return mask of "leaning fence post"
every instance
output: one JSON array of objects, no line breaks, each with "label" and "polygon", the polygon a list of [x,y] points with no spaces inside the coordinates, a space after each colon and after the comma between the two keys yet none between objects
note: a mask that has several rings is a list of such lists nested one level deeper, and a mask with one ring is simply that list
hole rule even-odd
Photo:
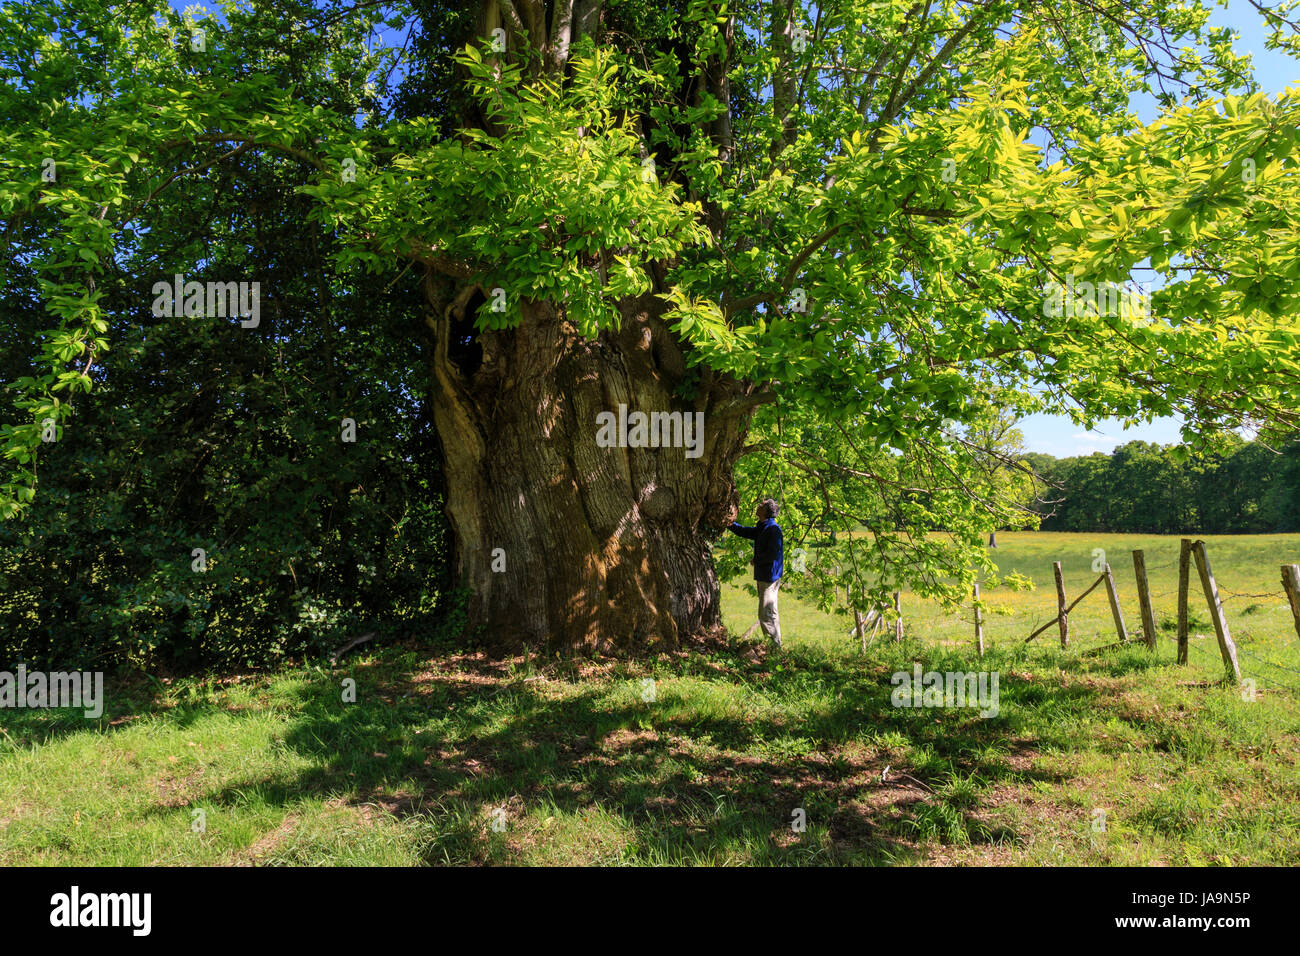
[{"label": "leaning fence post", "polygon": [[895,641],[903,641],[903,625],[901,613],[901,590],[894,592],[894,608],[896,617],[895,622]]},{"label": "leaning fence post", "polygon": [[1128,639],[1126,627],[1124,622],[1111,566],[1107,563],[1104,570],[1104,574],[1112,616],[1120,643],[1125,643]]},{"label": "leaning fence post", "polygon": [[1193,551],[1202,585],[1213,622],[1226,669],[1238,684],[1241,679],[1235,645],[1232,640],[1210,566],[1203,539],[1193,544]]},{"label": "leaning fence post", "polygon": [[1192,547],[1191,539],[1181,538],[1179,566],[1178,615],[1177,635],[1178,647],[1177,664],[1188,665],[1189,637],[1188,629],[1189,625],[1188,603],[1189,589],[1189,569]]},{"label": "leaning fence post", "polygon": [[1135,575],[1138,592],[1142,624],[1146,643],[1153,651],[1156,647],[1156,636],[1154,616],[1143,550],[1132,550]]},{"label": "leaning fence post", "polygon": [[1053,568],[1058,600],[1058,624],[1060,636],[1061,648],[1067,648],[1069,639],[1068,614],[1061,562],[1053,562]]},{"label": "leaning fence post", "polygon": [[1297,634],[1300,635],[1300,565],[1294,564],[1282,565],[1282,580],[1288,599],[1293,616]]},{"label": "leaning fence post", "polygon": [[976,583],[973,590],[974,602],[974,614],[975,638],[978,655],[982,657],[984,652],[984,640],[982,614],[980,607],[980,585]]}]

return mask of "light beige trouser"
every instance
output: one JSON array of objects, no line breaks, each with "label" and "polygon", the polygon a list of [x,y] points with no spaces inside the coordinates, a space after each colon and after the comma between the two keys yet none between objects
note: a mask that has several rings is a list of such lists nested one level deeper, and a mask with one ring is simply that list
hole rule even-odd
[{"label": "light beige trouser", "polygon": [[781,642],[778,607],[778,593],[780,580],[773,582],[756,582],[759,593],[759,622],[764,632],[780,648]]}]

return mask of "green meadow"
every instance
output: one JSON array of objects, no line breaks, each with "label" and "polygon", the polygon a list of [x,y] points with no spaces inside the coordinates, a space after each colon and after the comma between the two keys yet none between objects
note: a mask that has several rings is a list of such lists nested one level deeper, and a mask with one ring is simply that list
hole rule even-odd
[{"label": "green meadow", "polygon": [[[999,570],[1029,576],[1033,590],[986,589],[985,656],[976,656],[970,607],[950,612],[904,593],[904,641],[881,631],[863,654],[848,615],[826,613],[787,594],[780,601],[787,648],[779,655],[741,636],[754,621],[756,600],[742,580],[723,585],[723,608],[731,642],[635,662],[522,656],[497,662],[476,654],[434,655],[417,644],[368,650],[329,666],[310,664],[273,673],[173,679],[141,674],[110,677],[105,715],[97,721],[66,711],[0,711],[0,865],[601,865],[1300,864],[1300,644],[1281,587],[1279,565],[1300,561],[1300,535],[1206,537],[1247,687],[1226,683],[1209,615],[1193,573],[1190,664],[1174,663],[1178,537],[1021,533],[999,535]],[[1154,597],[1158,647],[1119,646],[1103,588],[1095,591],[1071,614],[1071,647],[1061,649],[1054,626],[1029,645],[1024,637],[1056,613],[1051,561],[1061,560],[1070,600],[1091,583],[1098,547],[1113,567],[1129,633],[1141,626],[1129,551],[1144,548]],[[975,709],[894,707],[891,674],[924,670],[997,672],[999,713],[985,719]]]}]

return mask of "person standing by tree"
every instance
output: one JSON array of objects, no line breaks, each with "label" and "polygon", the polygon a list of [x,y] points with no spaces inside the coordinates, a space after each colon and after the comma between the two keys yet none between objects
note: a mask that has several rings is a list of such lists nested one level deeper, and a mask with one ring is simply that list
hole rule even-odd
[{"label": "person standing by tree", "polygon": [[755,541],[752,563],[759,594],[759,621],[765,634],[771,639],[778,650],[782,647],[778,609],[778,589],[783,570],[783,535],[780,527],[775,521],[780,506],[774,499],[766,498],[756,506],[757,526],[744,526],[733,522],[728,529],[739,536]]}]

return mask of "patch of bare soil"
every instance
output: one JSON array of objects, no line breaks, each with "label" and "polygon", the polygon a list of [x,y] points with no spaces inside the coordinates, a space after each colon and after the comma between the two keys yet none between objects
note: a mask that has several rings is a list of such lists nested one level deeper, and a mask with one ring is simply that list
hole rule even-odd
[{"label": "patch of bare soil", "polygon": [[196,790],[196,786],[203,775],[203,768],[199,767],[183,778],[179,778],[169,773],[157,781],[155,786],[158,796],[158,806],[171,809],[187,806],[190,802],[190,795]]},{"label": "patch of bare soil", "polygon": [[257,866],[281,845],[297,826],[298,818],[295,814],[289,813],[278,827],[262,835],[254,843],[243,849],[235,852],[227,865],[239,867]]}]

